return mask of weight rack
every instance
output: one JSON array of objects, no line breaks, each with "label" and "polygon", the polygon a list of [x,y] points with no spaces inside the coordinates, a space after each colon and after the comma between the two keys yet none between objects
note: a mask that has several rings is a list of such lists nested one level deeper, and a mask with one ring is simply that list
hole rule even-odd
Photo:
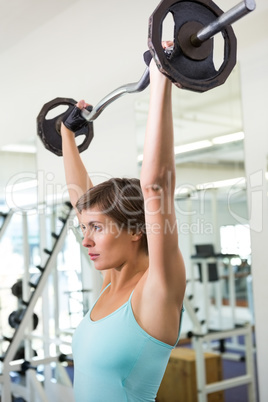
[{"label": "weight rack", "polygon": [[14,212],[12,211],[14,210],[11,210],[7,213],[0,212],[0,217],[3,218],[3,222],[0,228],[0,242],[10,222]]},{"label": "weight rack", "polygon": [[[13,337],[9,339],[10,343],[4,355],[1,359],[3,363],[3,370],[0,376],[1,396],[2,400],[6,402],[12,402],[12,385],[10,379],[10,371],[19,370],[22,368],[23,361],[13,361],[16,352],[25,335],[25,331],[31,321],[34,308],[45,287],[49,276],[56,262],[57,255],[61,250],[63,246],[68,229],[68,221],[74,216],[74,212],[70,203],[66,203],[69,209],[69,210],[65,218],[61,218],[62,226],[59,234],[51,233],[55,240],[55,241],[51,251],[47,250],[43,250],[49,255],[44,267],[37,266],[41,274],[38,282],[35,286],[30,298],[28,302],[24,302],[26,309],[19,326],[15,331]],[[29,375],[30,382],[36,387],[43,401],[47,401],[43,388],[37,379],[35,374],[32,370],[28,370],[28,368],[37,368],[30,365],[26,370],[30,372]],[[42,364],[45,362],[36,360],[36,364]],[[56,356],[51,361],[57,361]],[[7,220],[5,220],[5,228],[7,225]]]}]

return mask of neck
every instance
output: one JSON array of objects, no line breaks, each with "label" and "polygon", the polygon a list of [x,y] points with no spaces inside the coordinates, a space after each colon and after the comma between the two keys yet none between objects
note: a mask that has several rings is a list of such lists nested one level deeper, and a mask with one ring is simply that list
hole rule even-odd
[{"label": "neck", "polygon": [[149,260],[148,256],[144,253],[139,253],[136,257],[131,259],[131,262],[127,261],[119,268],[115,268],[111,269],[111,283],[110,290],[113,292],[119,291],[129,287],[134,288],[137,283],[145,273],[147,269],[149,264]]}]

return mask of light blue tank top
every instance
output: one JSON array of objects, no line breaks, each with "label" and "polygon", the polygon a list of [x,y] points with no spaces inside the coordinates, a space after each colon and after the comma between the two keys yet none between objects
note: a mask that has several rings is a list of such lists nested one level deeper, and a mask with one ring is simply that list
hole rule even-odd
[{"label": "light blue tank top", "polygon": [[[97,301],[83,319],[75,331],[72,344],[74,363],[74,393],[76,402],[154,402],[172,350],[177,344],[179,336],[175,345],[171,346],[156,339],[145,332],[138,324],[133,313],[131,304],[132,292],[127,302],[111,314],[97,321],[92,321],[90,317],[91,312]],[[100,295],[106,290],[110,283]]]}]

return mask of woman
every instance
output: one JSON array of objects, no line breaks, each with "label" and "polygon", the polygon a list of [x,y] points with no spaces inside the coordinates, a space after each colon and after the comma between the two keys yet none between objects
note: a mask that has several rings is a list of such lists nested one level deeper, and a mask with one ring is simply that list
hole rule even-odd
[{"label": "woman", "polygon": [[[73,132],[62,124],[63,153],[66,176],[71,202],[76,209],[84,237],[83,244],[88,250],[89,257],[94,262],[95,268],[103,273],[104,277],[101,293],[95,304],[76,329],[73,341],[74,373],[74,389],[76,402],[93,402],[154,401],[168,362],[171,351],[178,342],[185,285],[185,272],[183,260],[178,245],[178,237],[174,204],[175,172],[171,94],[172,84],[157,68],[153,60],[150,65],[150,102],[140,182],[136,179],[114,179],[93,187],[76,147]],[[76,105],[80,110],[88,105],[83,100]],[[166,42],[162,45],[166,47],[170,44]],[[73,127],[67,122],[67,127]]]}]

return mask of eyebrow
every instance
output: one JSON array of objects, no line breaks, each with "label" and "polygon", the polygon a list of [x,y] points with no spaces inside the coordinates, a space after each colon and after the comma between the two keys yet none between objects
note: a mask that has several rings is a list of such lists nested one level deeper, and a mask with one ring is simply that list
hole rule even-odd
[{"label": "eyebrow", "polygon": [[80,222],[80,225],[86,225],[90,226],[97,223],[99,224],[103,224],[103,222],[95,220],[91,220],[93,221],[90,221],[86,223]]}]

